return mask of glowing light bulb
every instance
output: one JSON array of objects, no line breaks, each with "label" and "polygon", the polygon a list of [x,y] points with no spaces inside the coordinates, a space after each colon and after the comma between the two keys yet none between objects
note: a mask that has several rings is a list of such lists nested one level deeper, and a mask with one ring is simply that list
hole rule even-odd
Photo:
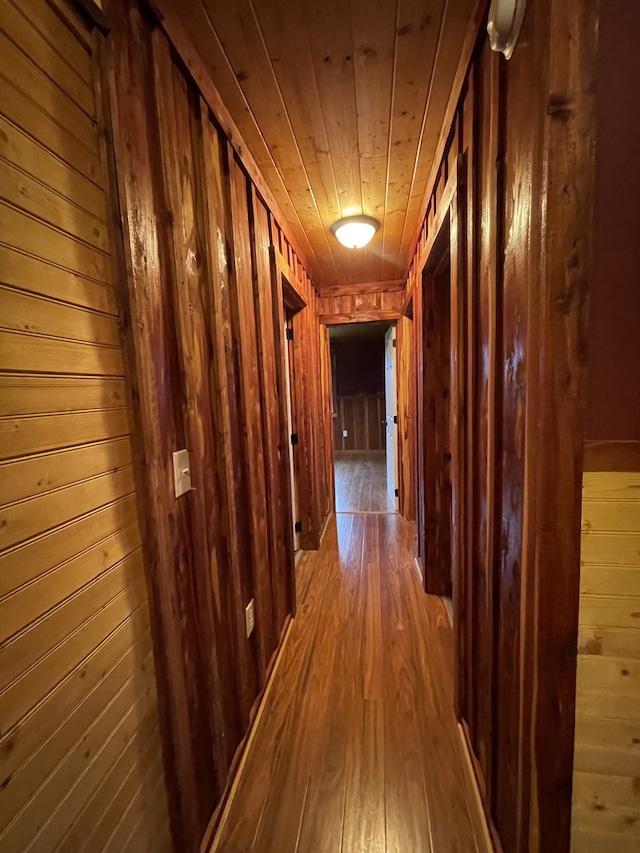
[{"label": "glowing light bulb", "polygon": [[331,231],[341,244],[348,248],[353,249],[362,248],[370,242],[374,235],[380,227],[380,223],[372,217],[361,215],[342,218],[331,226]]}]

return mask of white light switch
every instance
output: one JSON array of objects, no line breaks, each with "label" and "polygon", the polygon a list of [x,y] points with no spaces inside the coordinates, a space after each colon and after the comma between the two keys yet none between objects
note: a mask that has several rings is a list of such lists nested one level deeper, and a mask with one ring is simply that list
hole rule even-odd
[{"label": "white light switch", "polygon": [[348,432],[345,428],[342,433],[343,437],[347,437],[348,436]]},{"label": "white light switch", "polygon": [[249,638],[255,627],[255,606],[254,599],[251,599],[245,610],[246,634],[247,638]]},{"label": "white light switch", "polygon": [[184,449],[173,453],[174,485],[176,498],[191,490],[191,476],[189,456],[188,450]]}]

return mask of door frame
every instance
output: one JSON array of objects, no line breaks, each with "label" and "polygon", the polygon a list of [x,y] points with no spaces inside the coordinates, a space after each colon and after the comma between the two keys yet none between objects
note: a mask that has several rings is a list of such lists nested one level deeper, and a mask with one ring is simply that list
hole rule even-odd
[{"label": "door frame", "polygon": [[[453,595],[454,670],[454,706],[459,719],[464,695],[464,679],[469,639],[466,635],[468,594],[466,545],[468,530],[468,505],[466,444],[465,375],[467,360],[467,344],[465,335],[467,307],[466,301],[465,188],[465,157],[461,154],[444,188],[416,267],[413,309],[416,350],[416,435],[418,540],[424,535],[424,449],[421,441],[424,431],[424,363],[423,336],[424,328],[422,279],[424,271],[437,264],[442,254],[443,234],[449,232],[450,286],[450,417],[449,422],[451,462],[451,568]],[[418,559],[426,592],[427,588],[427,569],[422,552]]]},{"label": "door frame", "polygon": [[[391,332],[392,352],[392,360],[394,409],[392,426],[393,432],[394,474],[394,511],[399,513],[400,499],[400,482],[399,433],[398,425],[399,421],[399,398],[398,353],[397,349],[398,343],[398,324],[394,321],[385,334],[385,438],[384,442],[386,474],[388,475],[389,463],[387,456],[387,430],[388,426],[387,419],[388,396],[387,391],[386,372],[387,346],[386,341],[387,335]],[[387,476],[386,481],[386,488],[388,493],[389,481]]]},{"label": "door frame", "polygon": [[[282,403],[279,407],[280,417],[280,445],[284,450],[287,465],[282,465],[281,476],[281,487],[284,498],[285,512],[293,522],[293,507],[300,509],[299,462],[293,450],[285,395],[290,382],[291,423],[293,432],[297,431],[300,412],[304,410],[296,378],[302,369],[299,338],[296,342],[296,332],[300,329],[294,318],[308,305],[295,286],[295,275],[281,254],[272,246],[270,250],[271,269],[273,286],[273,304],[276,350],[278,393],[282,395]],[[295,547],[293,523],[285,526],[285,546],[290,559],[290,586],[292,606],[292,617],[296,616],[297,604],[295,565]],[[291,317],[295,335],[287,356],[284,348],[287,342],[285,338],[288,321],[287,312]],[[287,377],[288,366],[291,371],[293,382]],[[291,480],[291,468],[293,468],[293,484]]]},{"label": "door frame", "polygon": [[[366,312],[361,318],[357,315],[347,314],[324,315],[319,318],[321,350],[321,362],[329,366],[323,397],[323,419],[327,445],[330,449],[330,469],[335,472],[335,446],[333,428],[332,386],[333,368],[331,361],[329,327],[336,325],[375,322],[382,320],[390,322],[390,326],[395,330],[396,352],[394,361],[395,379],[395,408],[399,423],[399,388],[400,384],[398,350],[398,322],[402,315],[397,312],[382,310],[378,312]],[[396,424],[394,447],[396,459],[396,485],[399,492],[393,512],[399,513],[402,505],[403,486],[401,474],[402,462],[400,455],[401,443],[399,439],[399,430]],[[331,479],[332,512],[335,513],[336,496],[335,491],[335,475]],[[385,424],[385,453],[386,451],[386,422]],[[402,448],[409,451],[403,443]],[[386,490],[386,471],[385,473],[385,492]]]},{"label": "door frame", "polygon": [[[441,512],[435,532],[427,524],[431,510],[429,498],[443,498],[442,486],[447,478],[450,492],[453,487],[453,467],[449,464],[438,489],[438,472],[447,460],[438,458],[438,453],[449,454],[449,462],[453,461],[454,432],[451,428],[454,383],[451,374],[451,354],[453,347],[451,304],[453,297],[451,270],[450,211],[448,210],[441,223],[421,274],[421,288],[422,334],[420,340],[420,355],[422,359],[420,390],[422,394],[419,431],[422,526],[418,532],[425,590],[429,593],[449,597],[453,584],[453,539],[454,533],[452,496],[449,500],[448,561],[448,578],[439,561],[432,558],[440,556],[440,547],[435,555],[429,541],[440,540],[444,533],[440,526],[445,522],[445,511]],[[432,332],[446,324],[448,339],[427,364],[427,345],[429,338],[425,314],[427,304],[434,312]],[[435,385],[440,357],[447,351],[449,358],[448,373],[449,396],[445,401],[442,396],[443,390]],[[448,316],[439,313],[439,288],[447,287],[446,299],[449,304]],[[439,423],[441,411],[448,407],[445,424]],[[439,279],[448,268],[448,282],[440,284]],[[445,449],[437,447],[441,442]],[[432,423],[428,413],[435,419]]]}]

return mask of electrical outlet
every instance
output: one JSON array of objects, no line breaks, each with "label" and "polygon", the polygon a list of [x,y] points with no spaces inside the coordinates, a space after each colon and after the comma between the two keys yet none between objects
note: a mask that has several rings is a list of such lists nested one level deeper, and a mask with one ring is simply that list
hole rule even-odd
[{"label": "electrical outlet", "polygon": [[249,638],[253,631],[255,627],[255,612],[254,599],[252,599],[247,606],[245,610],[246,634],[247,638]]},{"label": "electrical outlet", "polygon": [[348,430],[344,429],[342,432],[343,437],[347,437],[348,435]]}]

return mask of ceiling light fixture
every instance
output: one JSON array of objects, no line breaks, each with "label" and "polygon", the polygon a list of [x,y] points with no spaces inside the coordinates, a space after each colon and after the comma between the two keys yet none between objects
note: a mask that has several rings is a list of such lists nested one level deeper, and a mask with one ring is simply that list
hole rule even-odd
[{"label": "ceiling light fixture", "polygon": [[492,0],[489,11],[487,29],[492,50],[503,53],[508,60],[512,55],[522,26],[526,4],[526,0]]},{"label": "ceiling light fixture", "polygon": [[380,227],[380,222],[371,216],[363,215],[356,215],[342,218],[331,225],[330,229],[332,234],[346,247],[351,249],[364,247],[368,244]]}]

